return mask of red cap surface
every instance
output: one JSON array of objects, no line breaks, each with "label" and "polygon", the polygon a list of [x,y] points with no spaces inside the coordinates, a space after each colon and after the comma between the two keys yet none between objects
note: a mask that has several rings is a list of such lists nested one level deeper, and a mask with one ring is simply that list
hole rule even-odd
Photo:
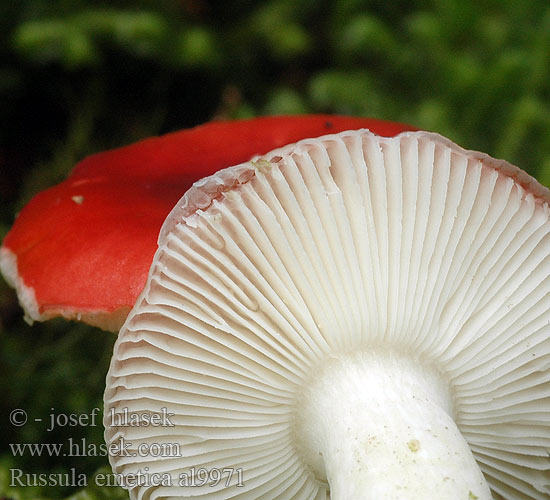
[{"label": "red cap surface", "polygon": [[22,210],[0,249],[0,267],[7,280],[17,289],[19,299],[30,320],[43,320],[58,316],[81,320],[109,330],[118,330],[145,284],[150,264],[156,250],[158,233],[168,213],[192,183],[223,168],[249,160],[253,156],[302,139],[352,129],[366,128],[379,135],[392,136],[413,128],[406,125],[369,119],[326,115],[291,117],[268,117],[238,121],[220,121],[142,141],[125,147],[91,156],[80,162],[64,182],[40,193]]}]

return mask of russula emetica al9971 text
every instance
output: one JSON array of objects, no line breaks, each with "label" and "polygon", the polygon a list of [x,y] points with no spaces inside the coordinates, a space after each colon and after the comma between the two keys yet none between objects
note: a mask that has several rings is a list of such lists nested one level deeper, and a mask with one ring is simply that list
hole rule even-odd
[{"label": "russula emetica al9971 text", "polygon": [[[424,132],[407,132],[388,138],[361,129],[304,140],[196,182],[166,218],[145,287],[119,333],[108,376],[105,397],[106,440],[113,448],[123,441],[136,455],[111,454],[112,470],[126,478],[142,473],[142,482],[130,486],[131,498],[177,498],[400,499],[490,499],[492,490],[508,499],[550,497],[549,341],[550,252],[549,191],[517,168],[476,152],[466,151],[438,135]],[[160,415],[170,412],[169,424],[157,426],[111,425],[110,415]],[[168,445],[169,453],[138,453],[145,447]],[[190,477],[200,469],[207,478]]]}]

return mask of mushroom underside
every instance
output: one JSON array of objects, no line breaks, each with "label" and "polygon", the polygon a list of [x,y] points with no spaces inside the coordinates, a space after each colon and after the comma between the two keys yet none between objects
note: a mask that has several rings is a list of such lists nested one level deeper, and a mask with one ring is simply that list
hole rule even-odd
[{"label": "mushroom underside", "polygon": [[[384,139],[364,130],[299,142],[246,164],[220,172],[191,189],[166,221],[146,286],[118,336],[104,394],[107,444],[127,443],[137,455],[110,454],[114,472],[127,478],[143,471],[144,481],[128,485],[132,498],[258,498],[327,499],[342,470],[323,454],[333,446],[337,428],[352,401],[362,400],[359,410],[369,424],[369,437],[362,450],[372,450],[377,437],[384,441],[384,411],[371,413],[368,387],[392,386],[400,397],[379,390],[378,411],[390,399],[397,401],[404,420],[413,394],[421,394],[454,426],[473,457],[490,489],[506,498],[550,499],[550,410],[549,365],[550,229],[548,195],[543,189],[534,194],[510,175],[511,166],[465,151],[432,133],[408,133]],[[428,416],[415,419],[416,432],[403,428],[388,454],[397,448],[412,462],[432,452],[421,436],[432,427]],[[390,498],[401,487],[402,498],[414,498],[414,486],[396,473],[385,479],[388,487],[374,490],[372,476],[362,472],[360,485],[371,491],[352,498]],[[330,393],[348,384],[331,371],[340,366],[359,366],[350,397],[336,403]],[[445,498],[488,498],[487,485],[465,481]],[[126,425],[112,416],[154,415],[162,417],[170,415],[161,425]]]}]

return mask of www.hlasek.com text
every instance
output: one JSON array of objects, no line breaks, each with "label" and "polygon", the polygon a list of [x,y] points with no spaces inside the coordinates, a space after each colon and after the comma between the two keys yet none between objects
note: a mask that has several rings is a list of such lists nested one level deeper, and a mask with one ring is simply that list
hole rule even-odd
[{"label": "www.hlasek.com text", "polygon": [[118,441],[110,444],[89,442],[84,438],[79,439],[69,438],[65,443],[10,443],[9,445],[13,456],[54,456],[75,457],[98,456],[143,457],[160,457],[167,458],[183,456],[179,443],[130,443],[122,436]]}]

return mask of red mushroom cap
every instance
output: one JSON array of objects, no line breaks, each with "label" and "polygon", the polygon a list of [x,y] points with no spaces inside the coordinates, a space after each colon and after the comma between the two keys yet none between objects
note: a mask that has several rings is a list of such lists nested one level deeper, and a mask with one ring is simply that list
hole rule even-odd
[{"label": "red mushroom cap", "polygon": [[291,117],[268,117],[238,121],[220,121],[146,140],[124,147],[91,156],[80,162],[65,181],[40,193],[22,210],[0,249],[0,268],[9,283],[15,288],[29,320],[44,320],[58,316],[80,320],[108,330],[118,330],[145,284],[149,268],[157,246],[157,237],[163,222],[173,206],[194,182],[222,168],[249,160],[253,156],[302,139],[352,129],[366,128],[379,135],[392,136],[413,128],[406,125],[370,119],[324,115]]}]

